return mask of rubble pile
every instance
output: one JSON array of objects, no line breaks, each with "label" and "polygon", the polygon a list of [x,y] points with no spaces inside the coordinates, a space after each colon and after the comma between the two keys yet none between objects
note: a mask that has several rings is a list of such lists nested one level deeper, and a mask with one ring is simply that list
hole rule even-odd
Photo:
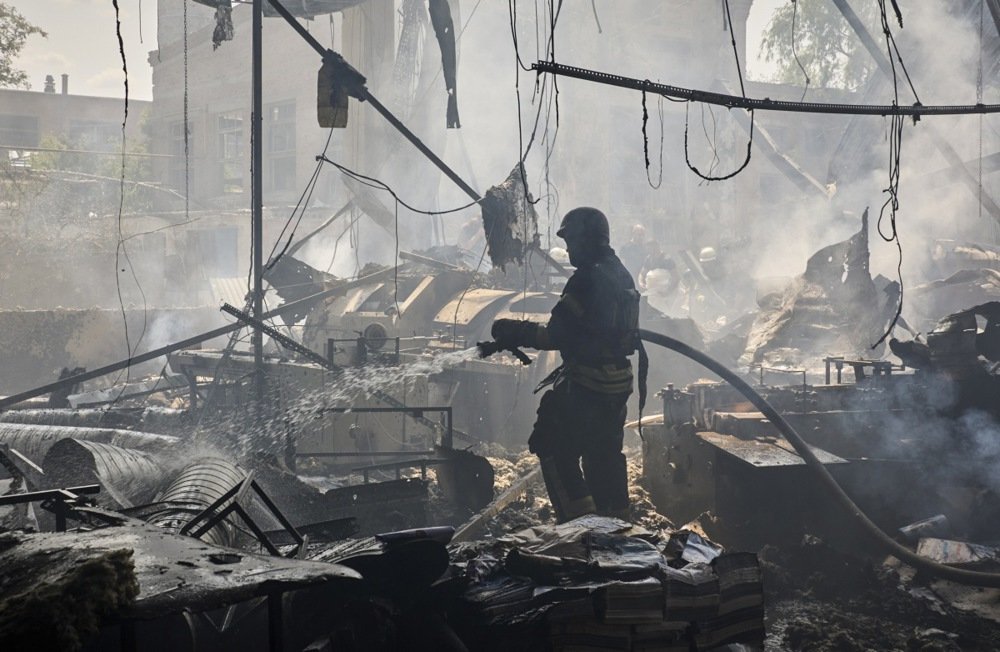
[{"label": "rubble pile", "polygon": [[[873,280],[869,271],[868,220],[865,212],[860,230],[847,240],[821,249],[808,259],[805,272],[794,280],[780,293],[767,297],[746,341],[746,348],[740,359],[741,366],[761,365],[785,368],[812,368],[825,355],[831,354],[861,357],[873,355],[871,348],[883,333],[896,308],[899,290],[898,286],[881,278]],[[874,353],[880,355],[881,348]]]},{"label": "rubble pile", "polygon": [[[883,561],[859,555],[859,550],[845,552],[815,537],[806,537],[799,546],[767,547],[760,555],[767,595],[767,648],[819,652],[879,650],[922,650],[939,652],[996,650],[1000,644],[1000,610],[996,607],[1000,592],[994,589],[979,589],[918,577],[912,571],[891,558]],[[961,604],[963,600],[979,603],[978,611]]]}]

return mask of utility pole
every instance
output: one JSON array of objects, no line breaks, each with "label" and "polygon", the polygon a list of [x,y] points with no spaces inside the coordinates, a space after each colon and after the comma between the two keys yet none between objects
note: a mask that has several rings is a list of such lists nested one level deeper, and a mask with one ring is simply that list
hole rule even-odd
[{"label": "utility pole", "polygon": [[[263,0],[253,0],[252,35],[252,122],[251,127],[252,155],[252,222],[253,316],[258,319],[263,319],[263,263],[262,248],[263,244],[262,157],[262,136],[263,114],[262,89],[262,48]],[[255,370],[254,382],[257,402],[258,416],[262,414],[265,391],[265,376],[263,358],[263,333],[259,330],[253,330],[252,343],[254,352]]]}]

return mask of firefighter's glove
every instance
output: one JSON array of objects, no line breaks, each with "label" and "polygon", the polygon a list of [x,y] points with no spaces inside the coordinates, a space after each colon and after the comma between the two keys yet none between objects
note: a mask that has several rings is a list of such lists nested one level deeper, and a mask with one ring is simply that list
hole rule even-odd
[{"label": "firefighter's glove", "polygon": [[527,320],[519,320],[502,318],[494,321],[491,330],[492,338],[504,347],[534,346],[537,329],[537,323]]}]

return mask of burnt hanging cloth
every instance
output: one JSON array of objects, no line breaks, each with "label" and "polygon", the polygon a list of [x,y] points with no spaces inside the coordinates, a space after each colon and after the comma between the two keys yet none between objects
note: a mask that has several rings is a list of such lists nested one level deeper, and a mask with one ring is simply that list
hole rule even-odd
[{"label": "burnt hanging cloth", "polygon": [[456,84],[457,68],[456,46],[454,25],[448,0],[429,0],[429,11],[431,20],[441,52],[442,68],[448,96],[447,113],[447,128],[461,128],[457,104],[457,88]]}]

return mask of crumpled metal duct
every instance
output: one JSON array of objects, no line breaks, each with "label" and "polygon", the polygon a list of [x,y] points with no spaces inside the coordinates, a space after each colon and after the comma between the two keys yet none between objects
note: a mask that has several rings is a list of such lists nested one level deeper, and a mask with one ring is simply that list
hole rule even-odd
[{"label": "crumpled metal duct", "polygon": [[47,482],[51,488],[86,485],[96,481],[102,485],[102,491],[97,497],[99,504],[112,508],[125,508],[146,503],[151,500],[163,483],[165,473],[164,466],[147,453],[100,442],[71,439],[62,439],[54,444],[45,456],[42,464]]},{"label": "crumpled metal duct", "polygon": [[13,423],[83,427],[126,427],[138,425],[140,419],[135,413],[114,412],[101,409],[41,408],[39,409],[9,410],[0,414],[0,422],[7,423]]},{"label": "crumpled metal duct", "polygon": [[[199,460],[185,467],[161,494],[157,498],[157,502],[176,504],[165,504],[162,510],[152,514],[146,519],[151,523],[176,533],[199,512],[210,506],[232,488],[242,482],[247,477],[247,473],[236,465],[224,459],[207,457]],[[201,539],[209,543],[221,546],[232,546],[234,534],[232,526],[224,522],[206,532]],[[183,507],[176,503],[185,503]]]},{"label": "crumpled metal duct", "polygon": [[84,441],[96,441],[117,446],[151,452],[165,451],[172,447],[179,441],[177,437],[143,432],[103,428],[84,428],[64,426],[6,423],[0,423],[0,443],[6,444],[24,455],[34,463],[41,465],[45,456],[56,442],[65,439],[72,439]]}]

